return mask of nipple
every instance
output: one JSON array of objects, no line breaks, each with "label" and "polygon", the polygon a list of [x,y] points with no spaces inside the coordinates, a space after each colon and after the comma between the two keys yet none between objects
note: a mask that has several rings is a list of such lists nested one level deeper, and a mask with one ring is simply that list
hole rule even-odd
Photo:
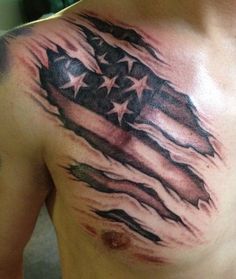
[{"label": "nipple", "polygon": [[104,232],[101,237],[105,246],[111,249],[116,250],[120,250],[127,249],[130,245],[131,241],[129,237],[125,234],[120,232],[112,231],[106,231],[108,232]]}]

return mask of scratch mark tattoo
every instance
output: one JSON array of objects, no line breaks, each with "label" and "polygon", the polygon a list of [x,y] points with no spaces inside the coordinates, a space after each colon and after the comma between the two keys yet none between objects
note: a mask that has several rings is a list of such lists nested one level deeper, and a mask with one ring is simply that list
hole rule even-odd
[{"label": "scratch mark tattoo", "polygon": [[[186,152],[190,150],[206,160],[218,156],[212,141],[214,137],[202,125],[196,108],[187,94],[176,91],[169,81],[158,75],[136,54],[135,49],[144,52],[158,63],[165,63],[159,57],[159,51],[146,42],[144,37],[133,29],[120,26],[91,15],[83,14],[78,22],[67,17],[66,21],[77,30],[79,38],[83,38],[79,45],[70,49],[82,48],[84,55],[76,57],[71,55],[70,52],[50,40],[50,47],[46,48],[47,63],[41,62],[39,69],[40,85],[44,89],[47,102],[58,109],[58,117],[65,127],[84,140],[91,146],[105,156],[124,166],[128,170],[132,168],[139,173],[158,182],[166,193],[171,196],[175,195],[183,202],[199,210],[199,203],[211,204],[212,199],[207,189],[204,179],[188,163],[174,159],[173,150],[177,149]],[[138,183],[124,177],[120,179],[92,165],[79,162],[66,167],[72,178],[90,188],[95,193],[102,193],[107,196],[116,195],[124,195],[134,200],[145,210],[153,210],[165,222],[171,222],[191,231],[186,223],[160,196],[157,189],[143,183]],[[147,226],[143,226],[140,220],[132,216],[121,207],[108,210],[102,210],[98,208],[92,208],[91,212],[103,220],[113,223],[120,224],[139,236],[159,245],[163,240],[159,235]]]},{"label": "scratch mark tattoo", "polygon": [[157,60],[162,61],[157,55],[155,50],[152,46],[145,42],[141,35],[138,34],[135,30],[129,29],[125,29],[121,27],[95,17],[85,14],[81,16],[83,17],[91,22],[99,31],[113,35],[116,38],[125,42],[127,42],[134,46],[136,48],[143,48],[147,50],[149,54],[150,54],[157,59]]},{"label": "scratch mark tattoo", "polygon": [[132,217],[128,215],[125,211],[116,209],[117,210],[105,211],[94,210],[95,213],[100,216],[113,222],[116,222],[124,224],[133,231],[138,233],[140,235],[150,240],[156,244],[161,240],[158,236],[147,230],[143,228],[142,227],[138,222],[138,220],[136,220]]},{"label": "scratch mark tattoo", "polygon": [[162,218],[168,218],[177,222],[181,222],[181,218],[180,218],[168,209],[158,195],[153,189],[146,186],[142,184],[135,183],[131,181],[120,180],[116,180],[103,172],[95,169],[90,166],[83,164],[79,164],[71,167],[70,170],[71,174],[75,177],[80,181],[84,182],[92,188],[98,191],[106,193],[124,193],[134,198],[143,206],[147,205],[157,211],[158,215],[159,213]]}]

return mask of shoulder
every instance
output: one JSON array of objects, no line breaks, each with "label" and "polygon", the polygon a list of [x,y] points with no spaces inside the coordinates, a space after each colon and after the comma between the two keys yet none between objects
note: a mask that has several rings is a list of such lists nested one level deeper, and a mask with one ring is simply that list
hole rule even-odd
[{"label": "shoulder", "polygon": [[30,80],[34,77],[29,75],[28,68],[30,67],[29,54],[26,41],[33,36],[34,28],[34,24],[29,24],[12,30],[0,37],[0,124],[1,128],[0,135],[1,142],[0,147],[1,152],[11,150],[11,153],[15,154],[21,152],[27,153],[27,151],[31,152],[33,147],[35,148],[39,139],[39,134],[36,135],[36,126],[33,124],[35,112],[32,102],[27,93],[30,89]]},{"label": "shoulder", "polygon": [[32,148],[40,148],[50,128],[43,112],[51,109],[50,105],[44,103],[44,88],[40,77],[42,70],[48,67],[54,52],[57,53],[61,49],[63,53],[68,52],[72,55],[84,55],[82,50],[79,54],[78,38],[72,37],[78,32],[79,27],[73,30],[74,25],[68,21],[69,15],[66,16],[58,14],[48,19],[21,26],[11,31],[0,37],[0,124],[1,128],[0,135],[1,142],[0,146],[0,150],[16,148],[24,150],[32,150]]}]

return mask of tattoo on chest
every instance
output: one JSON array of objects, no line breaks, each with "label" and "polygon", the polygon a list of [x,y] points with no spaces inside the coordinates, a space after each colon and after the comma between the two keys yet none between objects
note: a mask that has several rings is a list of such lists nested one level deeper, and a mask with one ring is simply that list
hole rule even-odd
[{"label": "tattoo on chest", "polygon": [[[162,245],[167,242],[162,232],[158,233],[158,229],[152,227],[134,215],[122,205],[122,201],[114,206],[100,208],[96,206],[96,193],[104,196],[104,204],[109,196],[134,201],[139,209],[159,218],[170,227],[177,227],[191,235],[196,235],[195,227],[184,217],[184,213],[178,210],[168,201],[164,199],[160,189],[170,198],[181,204],[185,208],[190,208],[200,211],[209,211],[215,206],[205,181],[200,174],[189,161],[197,157],[210,163],[218,154],[213,144],[214,136],[203,127],[197,110],[188,95],[177,91],[170,82],[162,77],[150,67],[148,61],[154,61],[160,65],[165,63],[158,50],[151,45],[140,32],[132,28],[106,21],[94,15],[83,14],[78,17],[78,21],[67,17],[66,21],[78,34],[78,45],[66,42],[72,52],[51,41],[48,47],[45,47],[47,62],[40,62],[38,66],[41,86],[45,92],[46,101],[58,110],[57,116],[65,128],[84,140],[94,149],[105,157],[107,161],[115,162],[122,166],[123,170],[122,174],[108,171],[98,167],[98,162],[91,163],[79,162],[76,157],[66,168],[72,179],[90,189],[93,194],[89,199],[94,199],[94,206],[90,206],[90,214],[102,221],[119,226],[136,236],[157,246]],[[125,175],[125,171],[135,173],[146,178],[139,181],[135,175]],[[77,51],[84,55],[71,55]],[[154,187],[156,182],[160,187]]]}]

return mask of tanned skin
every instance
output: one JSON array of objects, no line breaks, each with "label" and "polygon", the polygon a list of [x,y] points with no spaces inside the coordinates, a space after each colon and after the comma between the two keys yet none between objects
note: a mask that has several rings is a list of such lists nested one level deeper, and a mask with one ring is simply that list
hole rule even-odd
[{"label": "tanned skin", "polygon": [[[233,278],[236,273],[234,262],[236,252],[234,248],[236,231],[233,219],[235,204],[234,174],[236,149],[234,145],[234,106],[236,101],[233,92],[236,87],[232,74],[235,65],[233,61],[235,48],[220,29],[215,29],[203,24],[202,10],[210,12],[201,2],[198,10],[184,1],[174,3],[159,1],[149,1],[145,7],[133,1],[114,3],[103,1],[99,6],[93,1],[84,1],[47,20],[26,25],[9,32],[0,41],[0,244],[0,278],[23,279],[22,258],[24,248],[31,235],[42,204],[46,202],[57,232],[60,249],[63,278],[164,278]],[[228,43],[226,47],[218,42],[218,38]],[[150,7],[156,8],[156,16]]]}]

